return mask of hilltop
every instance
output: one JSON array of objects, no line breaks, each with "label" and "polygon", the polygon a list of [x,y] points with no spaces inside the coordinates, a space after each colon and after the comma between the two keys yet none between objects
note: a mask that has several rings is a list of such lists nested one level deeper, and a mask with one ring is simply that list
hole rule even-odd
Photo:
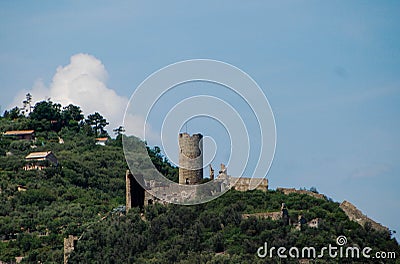
[{"label": "hilltop", "polygon": [[[345,213],[340,209],[339,204],[328,200],[319,199],[303,194],[294,194],[286,195],[277,191],[252,191],[242,192],[231,190],[223,196],[206,204],[191,206],[164,205],[156,204],[147,207],[142,218],[138,209],[130,211],[128,215],[115,215],[91,227],[77,244],[70,258],[71,263],[93,262],[106,263],[111,259],[117,263],[123,262],[136,263],[266,263],[264,259],[258,258],[256,254],[258,248],[266,242],[271,246],[277,247],[282,246],[289,248],[294,246],[300,248],[305,246],[319,248],[336,243],[336,238],[340,235],[346,235],[349,244],[355,244],[361,247],[369,246],[379,251],[391,251],[399,253],[399,247],[396,241],[390,238],[389,233],[376,231],[368,227],[364,227],[348,219]],[[300,214],[307,219],[319,218],[323,220],[317,228],[306,225],[298,229],[286,224],[281,220],[257,217],[257,213],[279,211],[282,200],[287,205],[291,221],[296,222]],[[337,263],[338,259],[324,258],[317,263]],[[280,263],[276,256],[267,263]],[[296,259],[287,263],[299,263]],[[362,260],[358,263],[368,263],[368,261]]]},{"label": "hilltop", "polygon": [[[332,244],[339,235],[347,236],[348,243],[363,247],[368,246],[377,251],[390,251],[400,255],[399,245],[388,231],[376,230],[369,225],[350,220],[339,204],[329,199],[322,199],[302,193],[284,193],[280,191],[254,191],[242,192],[231,190],[221,197],[206,204],[187,206],[152,204],[142,210],[132,208],[127,215],[116,207],[125,204],[125,172],[127,168],[122,149],[122,127],[115,128],[116,138],[111,138],[104,128],[109,124],[100,113],[89,114],[85,119],[79,106],[70,105],[64,107],[47,100],[27,108],[24,115],[18,107],[5,112],[0,119],[0,132],[35,130],[31,138],[25,135],[20,138],[15,132],[0,137],[0,261],[12,262],[17,257],[23,257],[22,262],[63,263],[63,239],[71,235],[80,238],[69,258],[69,263],[231,263],[265,263],[266,259],[258,259],[256,250],[266,242],[272,246],[314,246],[318,248]],[[301,215],[307,220],[322,219],[317,228],[305,225],[298,229],[279,219],[258,217],[256,215],[281,211],[282,202],[286,204],[291,222],[297,222]],[[177,181],[178,169],[174,167],[162,156],[158,147],[148,148],[148,152],[157,169],[173,181]],[[26,157],[32,152],[53,154],[58,162],[38,161],[40,169],[28,170]],[[327,263],[337,263],[337,260],[323,259]]]}]

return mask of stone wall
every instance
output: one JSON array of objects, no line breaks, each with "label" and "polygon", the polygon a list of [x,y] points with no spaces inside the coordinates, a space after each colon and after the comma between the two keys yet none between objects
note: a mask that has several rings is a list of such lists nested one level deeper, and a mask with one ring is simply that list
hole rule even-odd
[{"label": "stone wall", "polygon": [[136,175],[134,176],[128,169],[126,172],[126,210],[128,211],[133,207],[138,207],[142,208],[145,204],[145,193],[146,193],[144,188],[145,184],[144,182],[143,175]]},{"label": "stone wall", "polygon": [[73,251],[76,244],[76,242],[78,239],[76,236],[70,235],[66,238],[64,238],[64,264],[66,264],[68,263],[68,259],[70,255]]},{"label": "stone wall", "polygon": [[[242,177],[240,178],[230,177],[231,182],[235,182],[234,186],[233,186],[235,190],[240,191],[248,191],[250,187],[250,182],[252,178],[248,178]],[[261,182],[255,189],[257,190],[266,191],[264,192],[268,191],[268,179],[263,178]]]},{"label": "stone wall", "polygon": [[[219,173],[217,177],[217,179],[226,179],[227,184],[226,188],[232,188],[238,191],[246,191],[250,190],[250,187],[255,187],[255,190],[260,190],[266,192],[268,191],[268,179],[264,178],[259,178],[237,177],[233,177],[229,175],[228,176],[227,167],[223,164],[221,164]],[[214,170],[210,171],[210,179],[213,174]],[[259,185],[256,186],[254,185],[260,181],[261,181]],[[210,168],[212,168],[211,166],[210,164]]]},{"label": "stone wall", "polygon": [[322,194],[320,194],[305,190],[297,190],[294,188],[277,188],[276,190],[281,192],[287,195],[292,194],[290,193],[305,194],[311,196],[315,198],[322,199],[326,199],[326,197]]},{"label": "stone wall", "polygon": [[280,211],[276,211],[278,212],[264,212],[260,213],[246,214],[242,214],[242,218],[245,219],[247,219],[251,217],[261,218],[265,219],[269,218],[274,221],[282,219],[282,212]]}]

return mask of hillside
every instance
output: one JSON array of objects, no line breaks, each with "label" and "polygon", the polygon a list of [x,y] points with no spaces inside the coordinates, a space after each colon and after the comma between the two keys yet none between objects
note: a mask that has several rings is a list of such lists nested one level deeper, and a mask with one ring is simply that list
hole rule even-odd
[{"label": "hillside", "polygon": [[[35,140],[18,139],[4,135],[0,137],[0,261],[11,262],[22,256],[22,263],[63,263],[63,240],[71,234],[80,238],[69,258],[70,263],[265,263],[265,259],[257,258],[256,251],[266,242],[272,246],[302,247],[309,246],[321,247],[333,244],[339,235],[347,236],[348,244],[355,244],[361,247],[369,246],[375,251],[395,252],[400,257],[399,244],[386,232],[375,231],[368,225],[363,226],[349,219],[336,202],[295,193],[286,195],[277,191],[262,192],[258,191],[240,192],[232,190],[221,197],[206,204],[191,206],[164,205],[156,204],[146,207],[143,212],[133,208],[128,214],[113,209],[125,203],[125,172],[127,168],[122,149],[121,138],[122,128],[116,129],[117,139],[111,139],[104,129],[108,122],[98,113],[91,114],[85,120],[78,106],[63,107],[48,101],[37,103],[28,117],[21,114],[17,108],[7,111],[0,119],[0,132],[27,130],[35,130]],[[244,217],[243,214],[250,214],[280,211],[282,203],[286,204],[292,222],[297,222],[300,214],[308,220],[319,218],[323,220],[316,229],[305,225],[298,230],[280,220],[265,219],[252,216]],[[57,165],[45,163],[42,170],[24,170],[26,156],[32,152],[50,152],[58,159]],[[160,171],[172,180],[177,180],[177,168],[172,167],[160,154],[159,147],[148,149],[153,162]],[[95,139],[100,137],[107,138],[105,146],[97,144]],[[326,263],[338,263],[337,259],[322,259]],[[366,263],[365,258],[359,263]],[[280,261],[275,257],[274,262]]]},{"label": "hillside", "polygon": [[[399,248],[396,242],[387,233],[377,232],[370,228],[364,228],[348,219],[337,203],[308,196],[295,194],[287,195],[274,191],[270,191],[266,193],[259,191],[240,192],[232,190],[223,196],[206,204],[191,206],[179,206],[173,205],[163,206],[158,204],[147,207],[144,213],[145,218],[141,218],[138,210],[131,210],[127,216],[117,214],[91,227],[78,243],[70,259],[71,263],[120,263],[128,261],[130,263],[265,263],[265,259],[258,258],[256,254],[258,248],[266,242],[272,246],[300,247],[311,246],[318,248],[334,244],[337,236],[344,235],[348,238],[348,243],[356,244],[362,247],[369,246],[380,251],[394,251],[399,253]],[[323,218],[323,222],[316,228],[305,226],[300,230],[284,224],[283,221],[250,217],[246,219],[241,214],[279,210],[282,201],[286,202],[291,220],[296,221],[299,214],[303,214],[306,219]],[[337,259],[324,259],[317,263],[337,263]],[[274,257],[274,262],[279,263],[279,259]],[[294,260],[288,263],[299,263]],[[363,260],[358,263],[369,263]]]}]

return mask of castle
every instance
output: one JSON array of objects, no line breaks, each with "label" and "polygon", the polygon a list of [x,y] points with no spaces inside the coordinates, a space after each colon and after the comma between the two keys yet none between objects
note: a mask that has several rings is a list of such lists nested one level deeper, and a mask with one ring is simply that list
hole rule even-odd
[{"label": "castle", "polygon": [[[179,147],[179,186],[188,185],[194,186],[189,190],[183,191],[174,185],[163,182],[158,182],[154,180],[145,180],[142,174],[133,175],[129,170],[126,173],[126,211],[133,207],[141,207],[156,202],[162,202],[169,201],[178,202],[187,199],[192,199],[198,195],[197,190],[197,186],[203,182],[203,165],[202,140],[203,136],[199,134],[190,135],[186,133],[180,133],[178,137]],[[210,192],[215,195],[228,189],[233,188],[239,191],[246,191],[251,189],[251,178],[235,177],[228,175],[226,166],[223,163],[216,178],[214,175],[214,170],[210,163],[209,167],[210,171],[209,177],[211,181],[215,182],[213,187],[217,186],[216,190]],[[268,180],[264,178],[259,180],[259,185],[255,189],[264,191],[268,191]]]},{"label": "castle", "polygon": [[[133,207],[141,207],[156,202],[160,203],[175,202],[179,202],[198,196],[197,188],[203,181],[203,165],[202,140],[203,136],[199,134],[190,135],[186,133],[180,133],[178,138],[179,144],[179,183],[178,187],[166,182],[158,182],[154,180],[145,180],[142,174],[133,175],[129,170],[126,173],[126,211]],[[215,178],[214,170],[211,164],[209,166],[209,177],[211,181],[216,183],[212,187],[218,186],[218,190],[214,190],[214,194],[222,193],[226,190],[232,188],[238,191],[246,191],[251,189],[251,178],[229,176],[225,165],[222,163],[218,174]],[[339,206],[349,218],[363,226],[367,223],[374,229],[388,232],[388,228],[383,226],[364,215],[351,203],[345,201]],[[305,190],[297,190],[293,188],[278,188],[275,190],[287,195],[294,193],[308,195],[318,199],[328,199],[325,195]],[[275,219],[283,219],[288,215],[281,212],[267,212],[256,214],[243,215],[244,219],[252,216]],[[262,178],[254,189],[264,191],[268,191],[268,179]],[[308,225],[312,227],[317,227],[321,219],[313,219]],[[190,190],[182,189],[186,184],[195,187]]]},{"label": "castle", "polygon": [[[141,173],[133,175],[130,170],[126,170],[126,203],[125,210],[127,211],[133,207],[143,208],[145,206],[155,202],[160,203],[166,203],[166,201],[178,201],[186,198],[190,196],[195,196],[196,192],[179,193],[179,188],[172,187],[164,182],[158,182],[154,180],[147,181]],[[190,135],[186,133],[180,133],[178,138],[179,142],[179,186],[189,185],[194,186],[198,186],[203,180],[203,167],[202,140],[203,136],[199,134]],[[245,214],[240,215],[243,219],[247,219],[251,217],[262,218],[268,218],[275,221],[281,220],[286,225],[291,225],[297,230],[301,230],[304,225],[313,228],[319,228],[324,219],[319,218],[315,218],[308,221],[300,213],[294,221],[290,218],[288,209],[283,202],[280,211]],[[235,177],[228,175],[226,166],[222,163],[218,174],[215,178],[214,171],[211,164],[209,166],[209,178],[220,187],[220,192],[229,188],[233,188],[239,191],[245,191],[250,190],[251,182],[251,178]],[[364,226],[368,223],[373,229],[381,231],[390,232],[388,228],[383,226],[364,215],[355,206],[345,200],[340,205],[340,207],[350,219]],[[68,263],[69,257],[77,242],[80,238],[70,235],[64,239],[64,263]],[[293,188],[277,188],[276,190],[286,195],[294,193],[308,195],[320,199],[328,199],[325,195],[305,190],[297,190]],[[263,178],[255,189],[263,191],[268,191],[268,180]]]},{"label": "castle", "polygon": [[195,134],[191,136],[186,133],[180,133],[178,138],[179,146],[179,184],[199,184],[203,179],[203,161],[202,144],[202,140],[203,136],[200,134]]}]

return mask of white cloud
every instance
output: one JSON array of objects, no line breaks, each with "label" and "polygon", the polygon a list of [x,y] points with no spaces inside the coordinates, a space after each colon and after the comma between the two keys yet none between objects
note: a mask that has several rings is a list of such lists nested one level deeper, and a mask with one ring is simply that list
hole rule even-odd
[{"label": "white cloud", "polygon": [[[71,104],[80,106],[86,116],[91,113],[98,112],[104,116],[110,123],[107,129],[112,136],[112,129],[122,125],[123,121],[124,112],[128,102],[128,98],[119,95],[113,90],[107,87],[107,82],[108,74],[104,66],[100,60],[91,55],[81,53],[72,56],[68,65],[58,67],[49,87],[46,87],[41,80],[36,81],[31,89],[18,92],[10,108],[16,105],[20,106],[24,98],[26,93],[30,92],[33,97],[33,101],[36,102],[49,98],[54,102],[60,103],[64,106]],[[144,120],[137,117],[131,126],[127,130],[127,134],[135,134],[142,137],[138,132],[143,125]],[[147,123],[146,127],[150,127]]]}]

